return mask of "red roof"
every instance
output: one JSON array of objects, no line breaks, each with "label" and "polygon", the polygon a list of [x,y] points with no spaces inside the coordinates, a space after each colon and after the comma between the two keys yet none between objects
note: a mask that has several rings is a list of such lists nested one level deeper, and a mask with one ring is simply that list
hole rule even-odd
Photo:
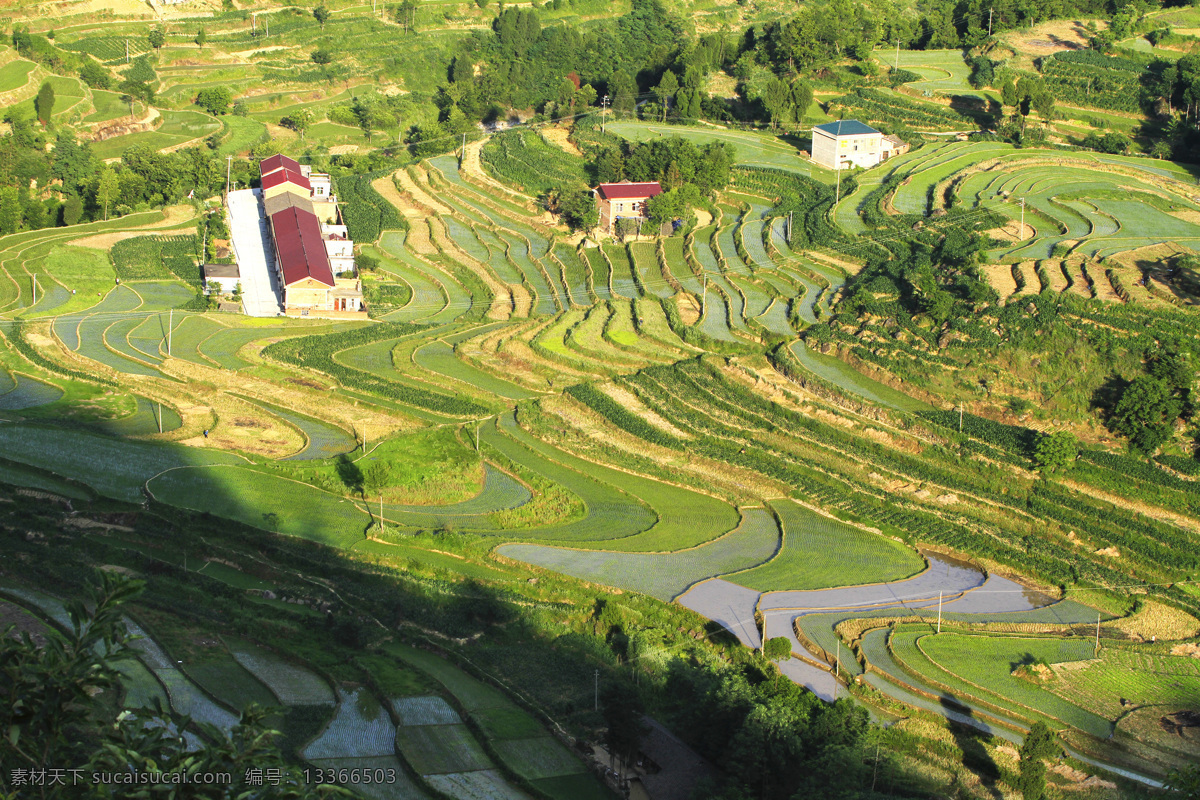
[{"label": "red roof", "polygon": [[308,179],[303,176],[299,173],[286,169],[279,169],[262,177],[262,189],[265,190],[285,183],[289,183],[302,188],[307,192],[311,192],[311,185]]},{"label": "red roof", "polygon": [[601,197],[608,200],[621,199],[650,198],[661,194],[663,190],[658,182],[633,183],[629,182],[602,184],[597,188]]},{"label": "red roof", "polygon": [[321,234],[319,221],[313,213],[294,207],[290,207],[271,216],[270,220],[276,251],[283,273],[283,284],[287,286],[309,277],[329,286],[335,285],[331,267]]},{"label": "red roof", "polygon": [[278,154],[269,157],[260,162],[260,175],[263,176],[280,169],[287,169],[297,173],[301,172],[300,164],[294,160],[282,155]]}]

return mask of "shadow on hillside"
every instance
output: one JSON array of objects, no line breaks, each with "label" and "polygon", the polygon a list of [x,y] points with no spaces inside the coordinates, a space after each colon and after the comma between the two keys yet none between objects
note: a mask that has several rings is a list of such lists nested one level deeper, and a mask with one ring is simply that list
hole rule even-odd
[{"label": "shadow on hillside", "polygon": [[[968,723],[951,718],[948,722],[948,726],[954,737],[957,745],[963,753],[963,765],[980,780],[981,785],[996,799],[1002,796],[996,784],[1000,776],[999,768],[984,745],[991,739],[991,735]],[[959,718],[963,717],[974,718],[973,710],[963,705],[953,695],[943,694],[939,701],[946,711]]]}]

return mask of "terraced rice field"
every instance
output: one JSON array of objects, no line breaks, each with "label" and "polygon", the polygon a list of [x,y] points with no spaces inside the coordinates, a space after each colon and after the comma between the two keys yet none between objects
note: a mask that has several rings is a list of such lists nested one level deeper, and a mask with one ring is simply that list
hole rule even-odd
[{"label": "terraced rice field", "polygon": [[[782,545],[775,557],[763,565],[726,577],[730,581],[761,591],[788,589],[799,590],[895,581],[911,576],[924,568],[924,562],[909,548],[881,535],[864,531],[791,503],[778,503],[773,506],[783,525]],[[824,559],[816,554],[828,554]]]},{"label": "terraced rice field", "polygon": [[582,551],[521,544],[506,545],[497,549],[501,555],[596,582],[632,591],[639,591],[664,600],[673,599],[695,582],[760,564],[770,559],[779,548],[779,531],[772,516],[764,509],[746,509],[741,524],[722,538],[694,549],[661,554]]},{"label": "terraced rice field", "polygon": [[[930,406],[806,346],[797,335],[835,314],[857,241],[834,250],[792,247],[774,197],[724,193],[713,221],[684,236],[593,246],[552,227],[533,201],[495,188],[444,155],[406,169],[387,190],[411,226],[362,245],[379,263],[379,277],[412,289],[407,304],[385,310],[392,329],[356,323],[257,322],[177,310],[193,293],[181,282],[114,282],[106,253],[60,243],[150,219],[0,240],[0,313],[28,318],[37,353],[71,370],[102,364],[138,383],[137,395],[111,398],[88,384],[86,397],[7,347],[0,378],[0,478],[26,486],[141,503],[145,498],[408,565],[500,584],[525,579],[529,565],[692,608],[756,647],[764,635],[789,637],[794,652],[828,663],[841,648],[838,623],[901,612],[930,620],[944,592],[946,621],[988,623],[1009,637],[910,623],[863,638],[869,681],[917,705],[1018,726],[1043,718],[1104,739],[1114,718],[1104,700],[1124,680],[1148,702],[1171,696],[1171,681],[1194,681],[1171,662],[1112,662],[1064,671],[1057,689],[1012,675],[1024,663],[1078,663],[1094,656],[1085,637],[1035,638],[1018,626],[1094,621],[1094,608],[1034,595],[1000,575],[942,573],[908,543],[974,542],[984,526],[1007,548],[1007,531],[975,506],[1008,521],[1034,513],[1024,505],[1010,518],[1010,498],[943,453],[912,413]],[[1171,164],[981,143],[929,144],[870,173],[831,213],[848,233],[871,235],[862,219],[866,194],[892,177],[902,179],[883,211],[925,217],[940,211],[949,189],[960,207],[1010,217],[1023,196],[1031,235],[993,249],[991,269],[1006,298],[1045,290],[1116,302],[1104,268],[1089,260],[1166,237],[1183,247],[1200,240],[1199,205],[1184,188],[1185,173]],[[518,784],[564,800],[604,795],[578,759],[505,694],[428,652],[389,642],[380,655],[428,677],[412,697],[373,697],[362,687],[333,687],[314,672],[265,649],[234,644],[236,663],[286,706],[323,706],[330,722],[303,750],[314,765],[400,765],[397,750],[418,776],[404,790],[413,796],[526,797]],[[370,430],[372,445],[423,426],[446,426],[446,447],[470,452],[472,476],[484,475],[478,494],[448,505],[373,503],[286,477],[311,471],[222,452],[201,431],[235,427],[237,416],[292,437],[274,456],[318,461],[355,451],[357,431]],[[763,134],[618,121],[612,131],[631,138],[681,134],[698,142],[731,141],[740,163],[810,174],[793,146]],[[269,340],[326,334],[341,337],[314,372],[259,351]],[[967,68],[959,53],[930,53],[917,88],[958,94]],[[171,701],[226,725],[221,704],[203,705],[216,671],[190,687],[182,673],[169,676]],[[67,443],[52,418],[58,403],[91,403],[126,415],[74,427]],[[198,570],[231,586],[261,589],[273,584],[211,561]],[[793,658],[782,673],[828,693],[831,677]],[[261,121],[233,125],[223,148],[258,137]],[[353,466],[369,471],[383,451],[368,450]],[[838,673],[857,675],[862,669],[844,652]],[[185,116],[168,119],[175,136],[190,132]],[[130,674],[143,696],[154,694],[145,674]],[[155,443],[160,427],[188,444]],[[44,293],[32,306],[32,275]],[[479,559],[494,544],[499,560]]]}]

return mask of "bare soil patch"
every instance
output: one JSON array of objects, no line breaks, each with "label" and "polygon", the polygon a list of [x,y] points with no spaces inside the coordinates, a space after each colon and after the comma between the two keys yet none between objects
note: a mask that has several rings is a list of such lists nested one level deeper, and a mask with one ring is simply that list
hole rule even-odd
[{"label": "bare soil patch", "polygon": [[686,293],[680,293],[675,296],[676,302],[683,324],[689,326],[695,324],[700,318],[702,311],[702,305],[698,298],[691,294]]},{"label": "bare soil patch", "polygon": [[1018,291],[1017,283],[1013,277],[1011,264],[990,264],[984,265],[982,269],[988,281],[1000,296],[1002,302]]},{"label": "bare soil patch", "polygon": [[546,126],[541,128],[539,132],[546,141],[558,147],[571,155],[583,158],[582,153],[569,138],[570,133],[569,129],[557,126]]},{"label": "bare soil patch", "polygon": [[690,439],[691,435],[685,431],[681,430],[652,410],[647,407],[631,392],[619,386],[612,384],[607,384],[598,388],[617,402],[626,410],[641,418],[649,424],[671,435],[684,439]]},{"label": "bare soil patch", "polygon": [[430,196],[421,188],[417,184],[406,170],[401,169],[396,172],[395,176],[402,190],[407,193],[418,209],[423,211],[427,210],[433,213],[444,214],[451,213],[450,209],[439,203]]}]

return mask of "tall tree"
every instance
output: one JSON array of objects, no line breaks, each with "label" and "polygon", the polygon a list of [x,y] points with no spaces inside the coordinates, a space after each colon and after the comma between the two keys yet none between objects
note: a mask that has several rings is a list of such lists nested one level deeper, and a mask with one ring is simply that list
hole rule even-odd
[{"label": "tall tree", "polygon": [[165,30],[161,27],[154,27],[147,33],[148,42],[153,49],[161,49],[165,43]]},{"label": "tall tree", "polygon": [[667,69],[664,73],[659,83],[655,88],[654,91],[662,107],[662,121],[665,121],[669,104],[677,92],[679,87],[677,77],[673,71]]},{"label": "tall tree", "polygon": [[637,86],[629,74],[621,69],[617,69],[610,78],[608,84],[612,110],[618,114],[632,114],[636,107],[637,99]]},{"label": "tall tree", "polygon": [[416,28],[415,21],[415,15],[418,6],[416,0],[404,0],[396,7],[395,14],[395,21],[402,26],[406,33],[414,32]]},{"label": "tall tree", "polygon": [[1045,765],[1043,760],[1054,755],[1057,748],[1055,735],[1044,722],[1038,721],[1032,726],[1019,750],[1020,759],[1019,764],[1018,788],[1025,800],[1042,800],[1045,796]]},{"label": "tall tree", "polygon": [[100,176],[96,195],[97,203],[103,207],[104,211],[104,220],[107,220],[109,205],[116,196],[120,185],[119,177],[115,171],[110,167],[105,167]]},{"label": "tall tree", "polygon": [[56,99],[54,89],[49,80],[47,80],[41,86],[35,100],[35,107],[38,119],[44,127],[50,123]]},{"label": "tall tree", "polygon": [[318,21],[322,29],[325,23],[330,17],[331,13],[327,7],[323,5],[320,5],[315,8],[312,13],[314,18]]},{"label": "tall tree", "polygon": [[198,31],[194,39],[195,43],[200,47],[203,48],[207,40],[207,33],[205,28],[201,27]]},{"label": "tall tree", "polygon": [[23,208],[17,187],[0,187],[0,234],[8,234],[15,233],[21,224]]}]

